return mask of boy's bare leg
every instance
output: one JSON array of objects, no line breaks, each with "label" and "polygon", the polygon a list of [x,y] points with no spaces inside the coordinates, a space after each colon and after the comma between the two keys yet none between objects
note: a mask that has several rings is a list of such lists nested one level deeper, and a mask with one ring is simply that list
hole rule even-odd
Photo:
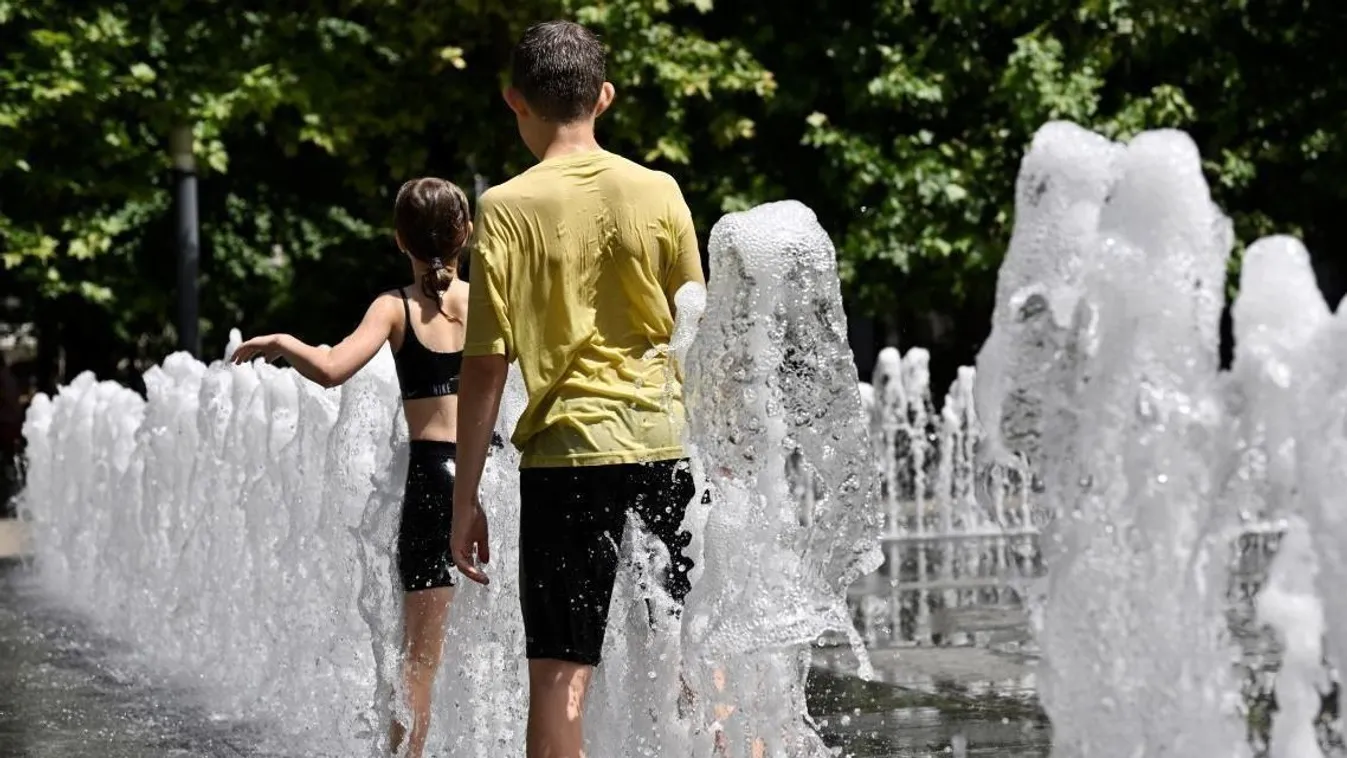
[{"label": "boy's bare leg", "polygon": [[552,659],[534,659],[529,661],[530,693],[527,733],[527,758],[584,758],[583,745],[583,708],[593,669],[590,665]]},{"label": "boy's bare leg", "polygon": [[403,670],[403,684],[412,721],[409,740],[406,726],[395,719],[390,736],[392,754],[397,755],[405,738],[408,742],[406,754],[407,758],[422,758],[430,722],[432,686],[442,657],[445,626],[453,590],[450,586],[406,593],[404,611],[406,646]]},{"label": "boy's bare leg", "polygon": [[[716,721],[722,725],[736,712],[737,706],[729,703],[720,702],[713,705],[713,711]],[[722,728],[715,735],[715,747],[717,758],[730,756],[728,741]],[[759,737],[754,739],[751,745],[750,754],[751,758],[766,758],[766,741]],[[726,687],[726,675],[723,668],[717,667],[713,671],[713,683],[718,693],[723,693]]]}]

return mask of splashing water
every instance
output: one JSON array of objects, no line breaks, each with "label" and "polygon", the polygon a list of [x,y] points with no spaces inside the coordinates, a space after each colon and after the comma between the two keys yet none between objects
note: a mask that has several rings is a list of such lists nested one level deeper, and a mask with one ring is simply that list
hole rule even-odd
[{"label": "splashing water", "polygon": [[[321,390],[292,371],[265,366],[204,365],[181,353],[146,373],[146,400],[120,386],[82,375],[52,399],[36,397],[25,422],[29,469],[23,503],[34,530],[38,575],[49,589],[123,639],[134,640],[157,670],[176,673],[200,689],[220,716],[272,723],[287,740],[278,750],[316,755],[386,755],[386,737],[399,681],[401,596],[391,555],[406,466],[406,428],[400,413],[391,353],[386,349],[340,390]],[[490,757],[522,749],[525,677],[515,581],[516,461],[509,452],[494,454],[483,479],[483,500],[494,511],[496,580],[488,590],[469,584],[457,593],[429,744],[431,754]],[[519,377],[512,371],[502,412],[502,428],[513,423],[523,406]]]},{"label": "splashing water", "polygon": [[[622,564],[613,592],[601,666],[596,670],[585,706],[585,741],[588,754],[656,758],[673,755],[697,755],[695,745],[702,744],[710,732],[688,717],[684,699],[707,696],[688,675],[688,661],[680,640],[682,611],[656,580],[669,566],[670,557],[663,543],[649,533],[638,519],[631,519],[625,527],[620,548]],[[664,408],[671,413],[682,407],[673,401],[687,351],[695,340],[706,303],[706,289],[698,283],[687,283],[675,293],[675,323],[669,345],[660,345],[645,354],[648,360],[662,354],[671,358],[665,364]],[[682,528],[696,531],[702,504],[694,499]],[[688,555],[696,560],[695,545]]]},{"label": "splashing water", "polygon": [[[1321,631],[1332,661],[1347,661],[1347,601],[1340,589],[1347,574],[1347,521],[1344,517],[1343,494],[1347,487],[1347,375],[1347,309],[1340,305],[1332,316],[1317,290],[1306,251],[1298,241],[1276,236],[1256,243],[1247,253],[1250,285],[1263,288],[1256,312],[1267,325],[1264,329],[1267,368],[1264,372],[1265,405],[1276,410],[1265,431],[1270,484],[1265,488],[1281,498],[1292,517],[1281,555],[1259,609],[1285,644],[1285,662],[1276,682],[1279,707],[1285,700],[1286,710],[1278,713],[1269,747],[1285,751],[1274,758],[1314,754],[1291,752],[1311,744],[1308,720],[1318,713],[1310,702],[1313,693],[1328,694],[1324,671],[1316,663]],[[1300,533],[1299,516],[1308,525],[1308,537]],[[1346,704],[1339,693],[1339,709]]]},{"label": "splashing water", "polygon": [[669,349],[680,365],[686,363],[687,355],[695,340],[700,322],[706,308],[707,294],[705,286],[695,282],[685,283],[675,294],[674,301],[676,316],[674,329],[670,340]]},{"label": "splashing water", "polygon": [[1188,137],[1176,132],[1145,132],[1123,147],[1067,123],[1042,128],[1024,160],[1017,189],[1016,229],[1001,272],[993,334],[979,356],[977,400],[988,428],[990,460],[1027,456],[1042,480],[1041,504],[1052,514],[1041,543],[1049,574],[1035,601],[1035,623],[1043,653],[1042,700],[1054,723],[1054,755],[1247,755],[1228,649],[1224,597],[1232,543],[1242,521],[1278,519],[1285,525],[1282,546],[1256,604],[1257,618],[1275,632],[1283,649],[1268,754],[1273,758],[1321,756],[1316,727],[1327,683],[1321,638],[1338,661],[1347,650],[1347,605],[1337,587],[1347,570],[1341,493],[1347,490],[1345,311],[1332,315],[1320,296],[1304,246],[1286,236],[1259,240],[1245,254],[1233,315],[1236,353],[1231,372],[1219,374],[1216,351],[1223,270],[1232,239],[1228,222],[1212,204],[1195,149]]},{"label": "splashing water", "polygon": [[[1301,481],[1305,517],[1311,527],[1313,552],[1317,558],[1318,576],[1316,597],[1320,599],[1327,622],[1325,638],[1328,652],[1339,667],[1347,658],[1347,600],[1341,590],[1343,580],[1347,576],[1347,522],[1344,518],[1343,492],[1347,492],[1347,430],[1347,367],[1343,367],[1342,345],[1347,344],[1347,312],[1340,304],[1333,320],[1310,348],[1312,359],[1319,370],[1302,399],[1300,427],[1310,443],[1297,446],[1298,463],[1304,475]],[[1347,696],[1339,690],[1339,713],[1347,703]],[[1299,592],[1306,593],[1302,583]],[[1322,686],[1321,677],[1314,678]]]},{"label": "splashing water", "polygon": [[1241,268],[1240,294],[1232,309],[1237,351],[1232,370],[1231,405],[1239,429],[1236,448],[1228,464],[1232,470],[1227,494],[1246,517],[1267,516],[1284,519],[1287,527],[1256,607],[1258,619],[1273,629],[1283,649],[1282,664],[1274,685],[1278,705],[1267,746],[1271,758],[1316,758],[1321,755],[1315,728],[1327,682],[1323,664],[1324,607],[1314,587],[1319,568],[1307,522],[1307,503],[1301,500],[1301,462],[1297,459],[1299,407],[1307,398],[1298,379],[1314,373],[1307,348],[1314,347],[1332,318],[1319,292],[1307,252],[1299,242],[1286,236],[1259,240],[1246,251]]},{"label": "splashing water", "polygon": [[1307,524],[1298,516],[1292,516],[1271,569],[1267,584],[1258,597],[1257,610],[1260,618],[1275,630],[1283,649],[1282,664],[1274,684],[1278,708],[1271,727],[1268,748],[1270,758],[1323,758],[1315,726],[1327,686],[1322,665],[1322,637],[1325,630],[1323,606],[1314,589],[1318,568]]},{"label": "splashing water", "polygon": [[1168,131],[1142,133],[1123,148],[1072,125],[1051,124],[1037,133],[1017,183],[1017,219],[998,292],[994,337],[979,357],[979,397],[997,436],[1010,451],[1028,455],[1043,482],[1045,504],[1054,517],[1042,540],[1049,574],[1036,603],[1035,621],[1043,654],[1041,699],[1054,724],[1055,756],[1247,755],[1223,613],[1229,523],[1235,516],[1221,507],[1219,468],[1229,424],[1221,410],[1217,346],[1225,262],[1232,242],[1228,222],[1211,201],[1195,147],[1185,134]]},{"label": "splashing water", "polygon": [[674,404],[674,394],[681,381],[680,370],[693,343],[706,303],[706,289],[701,283],[689,282],[681,286],[674,296],[675,323],[669,344],[654,346],[642,356],[648,361],[662,355],[672,358],[664,361],[665,379],[662,398],[662,408],[669,413],[675,413],[679,407]]},{"label": "splashing water", "polygon": [[[911,518],[914,533],[924,534],[927,522],[926,499],[930,454],[927,427],[932,411],[929,396],[929,352],[914,347],[903,357],[895,347],[880,350],[873,375],[874,404],[871,409],[871,424],[875,454],[879,461],[880,489],[884,504],[884,535],[896,535],[908,525],[907,501],[913,503]],[[864,633],[870,639],[877,637],[876,628],[901,629],[903,610],[895,597],[890,597],[888,618],[880,621],[876,609],[864,614]],[[915,616],[916,637],[930,639],[931,613],[925,594],[918,598]],[[904,557],[899,540],[890,540],[886,546],[886,560],[892,584],[896,585]],[[918,576],[925,576],[928,568],[926,551],[918,551],[916,557]]]},{"label": "splashing water", "polygon": [[849,634],[866,670],[867,661],[848,613],[844,595],[853,580],[878,566],[876,488],[854,365],[846,340],[834,250],[811,210],[796,202],[781,202],[726,216],[713,228],[710,241],[711,289],[705,317],[688,357],[688,436],[709,486],[711,506],[695,515],[705,520],[693,549],[701,554],[701,572],[687,601],[683,640],[699,684],[694,688],[738,709],[713,711],[735,755],[748,755],[765,747],[767,755],[808,756],[828,754],[813,729],[802,719],[809,644],[829,630]]},{"label": "splashing water", "polygon": [[[1037,506],[1051,514],[1040,543],[1049,574],[1029,599],[1043,657],[1040,687],[1058,756],[1249,755],[1233,676],[1224,597],[1232,540],[1242,518],[1284,519],[1285,541],[1256,609],[1283,644],[1270,758],[1319,756],[1313,723],[1325,685],[1320,635],[1338,661],[1347,655],[1347,549],[1342,496],[1347,484],[1347,313],[1332,315],[1317,294],[1305,249],[1289,238],[1264,239],[1247,250],[1235,313],[1236,362],[1228,374],[1218,372],[1217,329],[1231,229],[1211,200],[1192,141],[1178,132],[1149,132],[1121,145],[1069,124],[1051,123],[1038,132],[1017,181],[1015,230],[999,277],[993,329],[974,374],[962,371],[939,415],[930,401],[926,351],[882,352],[872,386],[857,386],[845,335],[832,246],[811,212],[797,203],[776,203],[726,217],[711,233],[712,291],[687,286],[675,296],[679,319],[667,352],[686,375],[689,453],[698,488],[712,495],[688,507],[694,589],[680,618],[652,578],[669,559],[638,523],[628,525],[604,654],[587,707],[587,745],[593,755],[710,755],[720,733],[732,756],[826,756],[803,707],[810,642],[839,631],[860,648],[844,599],[848,585],[877,566],[878,492],[892,531],[912,494],[918,531],[928,528],[927,495],[955,500],[936,519],[976,518],[970,485],[975,456],[998,471],[1028,460],[1038,477]],[[314,755],[381,753],[397,699],[401,608],[391,563],[407,450],[388,351],[340,391],[324,391],[274,367],[205,366],[179,354],[147,374],[148,399],[84,375],[53,399],[35,399],[25,426],[30,462],[24,509],[33,522],[39,574],[51,589],[205,690],[220,714],[272,721]],[[455,602],[428,753],[492,757],[522,752],[526,683],[516,591],[517,459],[511,451],[493,456],[482,484],[493,527],[493,585],[463,587]],[[514,371],[499,429],[509,429],[524,402]]]},{"label": "splashing water", "polygon": [[1041,127],[1024,159],[1016,184],[1015,221],[1011,241],[999,271],[991,332],[977,359],[976,410],[986,425],[984,455],[1005,464],[1012,449],[1035,463],[1040,454],[1038,436],[1045,421],[1042,406],[1056,361],[1060,361],[1078,300],[1085,261],[1082,251],[1095,243],[1100,214],[1122,147],[1070,123],[1053,122]]},{"label": "splashing water", "polygon": [[[1032,504],[1023,465],[1007,454],[991,457],[977,412],[975,370],[961,367],[938,410],[931,395],[928,351],[914,346],[904,356],[895,348],[886,348],[878,354],[872,384],[862,386],[863,396],[870,395],[869,418],[874,459],[879,473],[885,540],[885,569],[854,590],[865,592],[859,609],[864,637],[873,645],[894,639],[927,643],[940,639],[956,643],[977,639],[950,625],[948,611],[964,605],[990,603],[1002,608],[1018,604],[1019,586],[1037,572],[1035,540],[1039,511]],[[982,585],[971,591],[951,589],[960,584]],[[944,584],[945,589],[930,588],[935,583]],[[959,534],[967,539],[946,539]]]}]

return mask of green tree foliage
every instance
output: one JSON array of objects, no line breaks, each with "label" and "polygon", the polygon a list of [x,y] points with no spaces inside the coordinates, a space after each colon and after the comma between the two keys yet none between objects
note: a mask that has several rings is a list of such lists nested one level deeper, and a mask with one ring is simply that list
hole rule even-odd
[{"label": "green tree foliage", "polygon": [[874,314],[909,343],[932,345],[945,376],[975,352],[986,333],[995,277],[1013,222],[1013,185],[1021,156],[1034,131],[1049,119],[1070,119],[1121,140],[1147,128],[1184,128],[1198,141],[1217,200],[1234,218],[1242,241],[1276,230],[1305,235],[1324,263],[1344,233],[1327,207],[1341,198],[1342,140],[1330,137],[1347,100],[1341,59],[1329,46],[1347,26],[1347,9],[1326,3],[1163,3],[1134,0],[1038,1],[991,4],[958,0],[876,0],[842,14],[783,13],[778,2],[740,0],[720,5],[714,19],[722,33],[741,40],[777,76],[781,93],[764,116],[782,125],[770,150],[790,156],[785,160],[756,159],[753,165],[786,193],[807,200],[820,214],[837,243],[854,310]]},{"label": "green tree foliage", "polygon": [[677,175],[704,233],[722,212],[789,196],[814,207],[836,242],[852,312],[876,315],[907,342],[936,343],[938,361],[967,361],[985,332],[994,276],[1012,224],[1012,185],[1023,147],[1044,120],[1065,117],[1122,139],[1144,128],[1183,127],[1199,141],[1218,197],[1245,240],[1274,229],[1303,234],[1314,250],[1331,250],[1347,232],[1332,211],[1344,194],[1342,140],[1336,138],[1347,84],[1334,44],[1347,26],[1347,10],[1328,3],[1160,3],[1141,0],[1038,0],[993,4],[956,0],[879,0],[832,9],[775,0],[544,0],[406,3],[399,0],[308,0],[302,3],[242,4],[219,0],[0,0],[0,290],[20,304],[14,318],[38,321],[45,345],[62,347],[68,368],[127,378],[173,348],[174,247],[167,135],[176,124],[192,124],[201,168],[202,300],[207,352],[220,350],[228,327],[296,330],[317,341],[339,339],[377,290],[400,283],[406,273],[388,234],[392,193],[410,175],[440,174],[470,187],[478,177],[497,182],[530,164],[499,96],[511,44],[528,22],[570,17],[598,28],[609,45],[619,104],[603,123],[607,145]]},{"label": "green tree foliage", "polygon": [[[670,24],[668,3],[424,3],[411,6],[392,0],[335,0],[254,10],[223,0],[64,3],[0,1],[0,78],[0,230],[6,289],[20,295],[20,317],[38,320],[45,343],[64,346],[68,373],[89,367],[104,375],[128,375],[171,350],[174,274],[168,134],[176,124],[192,124],[201,164],[202,294],[207,346],[219,350],[227,327],[296,329],[318,339],[337,340],[376,289],[399,284],[406,271],[387,234],[392,194],[403,179],[425,173],[443,174],[471,187],[478,173],[496,181],[528,165],[499,94],[511,44],[528,22],[554,16],[578,17],[603,29],[613,46],[615,74],[637,94],[606,125],[614,145],[655,162],[688,165],[693,134],[703,130],[680,106],[739,92],[769,94],[774,82],[741,48]],[[737,123],[728,115],[721,143],[734,140]]]}]

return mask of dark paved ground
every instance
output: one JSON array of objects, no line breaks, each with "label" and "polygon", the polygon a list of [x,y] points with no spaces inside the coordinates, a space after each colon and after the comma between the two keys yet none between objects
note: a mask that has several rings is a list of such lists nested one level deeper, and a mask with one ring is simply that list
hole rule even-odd
[{"label": "dark paved ground", "polygon": [[[198,705],[191,692],[151,675],[132,661],[128,648],[97,633],[89,624],[54,605],[38,592],[29,573],[14,559],[0,558],[0,758],[240,758],[296,758],[264,747],[265,730],[253,725],[217,721]],[[845,660],[823,661],[810,680],[810,704],[827,741],[856,758],[906,758],[945,754],[1007,758],[1037,758],[1047,755],[1048,729],[1029,692],[1019,691],[1014,683],[1022,665],[981,659],[971,652],[910,651],[877,655],[876,665],[885,681],[863,682],[849,675]],[[920,674],[920,682],[901,679],[909,676]]]},{"label": "dark paved ground", "polygon": [[52,606],[37,593],[27,572],[13,559],[0,559],[0,758],[156,758],[160,756],[187,758],[237,758],[241,756],[279,756],[261,749],[254,730],[245,725],[216,722],[192,703],[191,695],[154,679],[124,661],[126,649],[94,633],[86,624]]}]

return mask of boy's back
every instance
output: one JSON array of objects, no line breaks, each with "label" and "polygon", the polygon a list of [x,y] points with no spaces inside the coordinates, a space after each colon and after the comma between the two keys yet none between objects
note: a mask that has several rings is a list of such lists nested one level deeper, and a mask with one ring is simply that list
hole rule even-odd
[{"label": "boy's back", "polygon": [[523,453],[520,472],[519,591],[530,677],[528,754],[572,758],[583,755],[583,704],[592,668],[600,663],[625,526],[631,514],[668,550],[660,581],[668,597],[680,605],[689,592],[692,561],[685,553],[692,536],[680,527],[695,490],[689,462],[682,457],[683,404],[668,346],[673,333],[673,295],[687,282],[704,282],[690,214],[674,180],[602,150],[594,135],[594,122],[614,100],[601,43],[587,28],[558,20],[530,26],[511,53],[511,84],[504,93],[523,141],[540,163],[520,176],[483,194],[479,207],[460,398],[460,457],[455,487],[452,550],[456,566],[475,582],[489,581],[477,562],[490,558],[487,519],[477,493],[510,359],[518,362],[530,399],[512,438]]},{"label": "boy's back", "polygon": [[680,458],[683,415],[680,386],[666,348],[673,330],[673,295],[684,283],[703,280],[692,218],[674,179],[603,150],[572,153],[545,160],[512,180],[489,190],[481,199],[473,265],[467,353],[501,353],[518,360],[530,400],[512,439],[523,452],[522,467],[584,466]]}]

